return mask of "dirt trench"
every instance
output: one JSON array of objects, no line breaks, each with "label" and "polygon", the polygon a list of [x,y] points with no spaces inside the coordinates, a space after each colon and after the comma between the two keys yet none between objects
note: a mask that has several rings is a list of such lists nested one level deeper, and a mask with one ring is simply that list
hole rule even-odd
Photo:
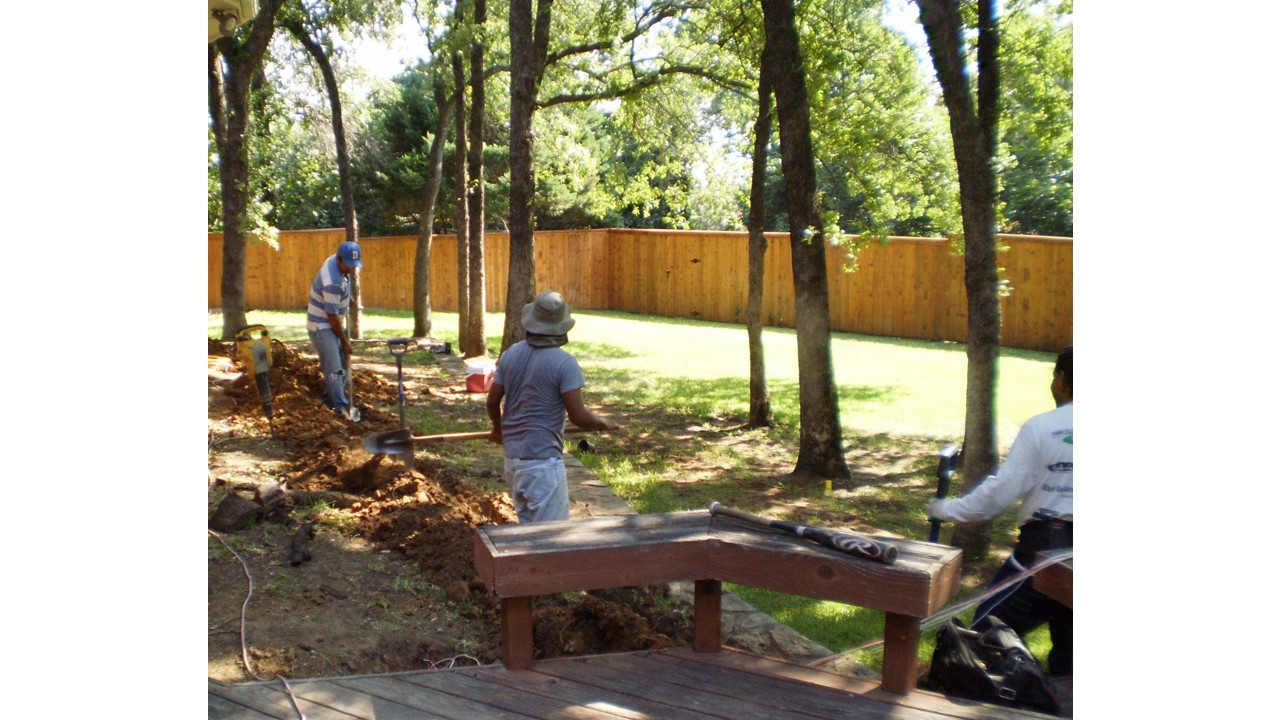
[{"label": "dirt trench", "polygon": [[[209,340],[209,511],[211,519],[230,495],[252,502],[264,484],[281,483],[286,500],[242,530],[209,534],[209,677],[225,682],[275,677],[322,677],[496,662],[500,653],[498,604],[474,571],[472,556],[474,527],[517,521],[502,484],[500,451],[472,454],[466,466],[419,453],[411,469],[395,457],[367,454],[361,444],[368,433],[399,428],[395,365],[372,372],[358,357],[354,395],[364,417],[356,424],[322,406],[319,364],[298,345],[272,341],[272,361],[268,376],[272,412],[270,422],[253,378],[235,356],[234,344]],[[551,596],[535,601],[535,658],[647,649],[690,644],[689,609],[656,587]],[[457,389],[461,381],[429,368],[408,371],[406,387],[415,404],[428,404],[442,414],[474,412],[473,401]]]}]

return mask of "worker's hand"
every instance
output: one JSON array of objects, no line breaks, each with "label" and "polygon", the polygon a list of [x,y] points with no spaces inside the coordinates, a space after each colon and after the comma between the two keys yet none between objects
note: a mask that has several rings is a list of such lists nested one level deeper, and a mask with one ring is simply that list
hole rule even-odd
[{"label": "worker's hand", "polygon": [[353,352],[353,348],[350,342],[346,338],[342,338],[342,349],[345,356],[349,358]]},{"label": "worker's hand", "polygon": [[603,431],[611,431],[619,429],[621,425],[607,418],[601,418],[601,421],[599,429]]},{"label": "worker's hand", "polygon": [[950,519],[947,512],[947,508],[951,500],[942,498],[936,498],[928,502],[928,518],[931,520],[940,520],[945,521]]},{"label": "worker's hand", "polygon": [[503,441],[502,427],[498,426],[492,428],[488,439],[491,442],[501,445]]}]

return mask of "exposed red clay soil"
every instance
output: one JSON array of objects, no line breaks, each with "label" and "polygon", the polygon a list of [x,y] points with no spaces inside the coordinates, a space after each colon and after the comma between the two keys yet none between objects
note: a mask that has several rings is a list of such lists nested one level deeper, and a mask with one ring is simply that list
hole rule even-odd
[{"label": "exposed red clay soil", "polygon": [[[358,424],[339,417],[320,403],[321,377],[316,360],[274,340],[269,375],[275,437],[252,378],[235,358],[234,344],[210,340],[209,509],[211,517],[230,492],[251,500],[256,487],[269,480],[282,481],[289,497],[283,508],[237,532],[209,535],[209,677],[226,682],[273,677],[319,677],[495,662],[500,651],[498,604],[475,573],[472,556],[474,527],[517,521],[501,482],[501,463],[459,467],[420,456],[412,469],[395,457],[367,454],[361,444],[368,433],[399,428],[395,366],[354,374],[355,399],[364,416]],[[535,601],[535,656],[544,657],[636,650],[690,644],[688,611],[664,598],[661,587],[553,596]],[[311,558],[295,565],[290,559],[301,545]],[[415,380],[431,396],[429,372]],[[248,578],[255,584],[247,606]],[[316,532],[306,540],[305,522]]]}]

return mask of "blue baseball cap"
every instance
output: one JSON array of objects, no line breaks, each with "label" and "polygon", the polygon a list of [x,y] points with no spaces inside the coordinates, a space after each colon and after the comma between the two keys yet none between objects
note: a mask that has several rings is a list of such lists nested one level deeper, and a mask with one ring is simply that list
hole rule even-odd
[{"label": "blue baseball cap", "polygon": [[355,242],[344,242],[338,248],[337,254],[342,263],[351,268],[361,268],[363,264],[361,259],[362,253],[359,245]]}]

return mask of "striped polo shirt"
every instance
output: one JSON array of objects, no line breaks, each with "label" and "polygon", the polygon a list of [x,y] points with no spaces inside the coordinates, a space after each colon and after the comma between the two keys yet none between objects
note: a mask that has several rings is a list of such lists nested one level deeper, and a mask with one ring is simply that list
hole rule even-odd
[{"label": "striped polo shirt", "polygon": [[328,257],[319,270],[311,286],[307,311],[307,331],[330,329],[326,314],[329,313],[340,316],[346,315],[350,298],[351,288],[350,278],[339,270],[337,254]]}]

